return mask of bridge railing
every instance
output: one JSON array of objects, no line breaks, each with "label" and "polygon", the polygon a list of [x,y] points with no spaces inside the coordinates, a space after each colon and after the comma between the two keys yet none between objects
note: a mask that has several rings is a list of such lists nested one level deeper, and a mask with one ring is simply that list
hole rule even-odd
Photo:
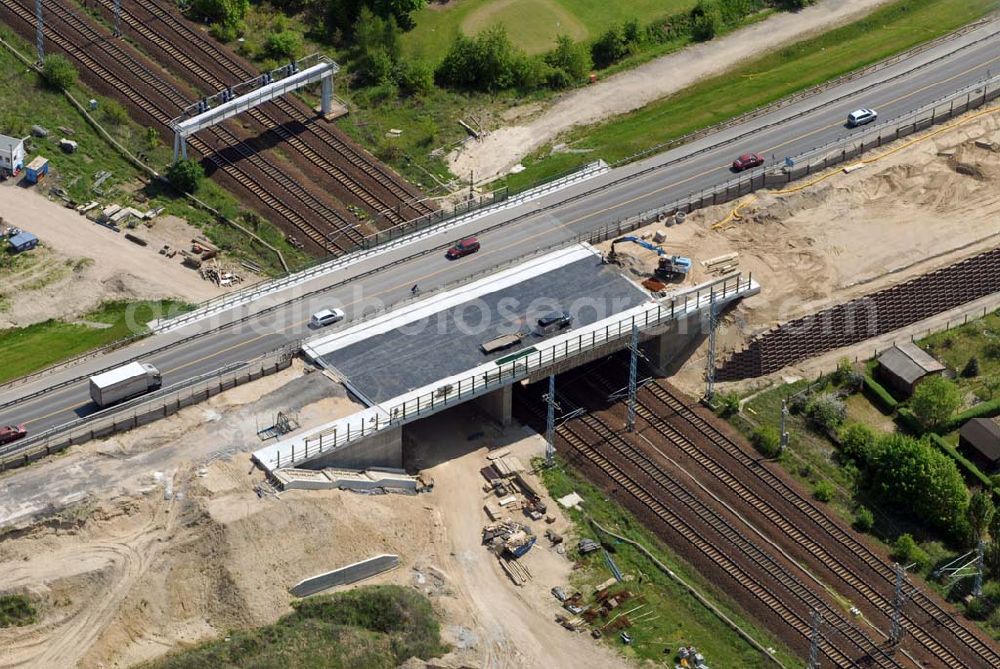
[{"label": "bridge railing", "polygon": [[384,403],[364,410],[339,422],[335,426],[305,438],[299,446],[295,446],[296,440],[289,440],[286,446],[278,445],[261,465],[270,470],[286,467],[338,450],[385,429],[391,429],[456,404],[464,402],[538,373],[558,363],[630,338],[633,326],[647,332],[670,322],[702,311],[714,304],[720,307],[727,302],[755,291],[758,287],[750,276],[736,273],[633,309],[626,315],[615,320],[610,319],[582,328],[577,332],[560,336],[520,350],[483,365],[459,378],[444,380],[434,389],[409,397],[395,404]]}]

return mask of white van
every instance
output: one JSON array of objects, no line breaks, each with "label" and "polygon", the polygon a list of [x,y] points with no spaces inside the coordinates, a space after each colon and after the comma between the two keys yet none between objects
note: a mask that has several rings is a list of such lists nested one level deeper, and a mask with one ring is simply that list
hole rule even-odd
[{"label": "white van", "polygon": [[342,309],[332,308],[322,310],[313,314],[308,325],[312,328],[318,328],[327,326],[340,321],[344,319],[345,313]]}]

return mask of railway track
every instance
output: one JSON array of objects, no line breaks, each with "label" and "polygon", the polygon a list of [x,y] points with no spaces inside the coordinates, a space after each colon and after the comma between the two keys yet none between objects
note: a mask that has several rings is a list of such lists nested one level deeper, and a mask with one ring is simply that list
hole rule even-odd
[{"label": "railway track", "polygon": [[[334,132],[314,123],[314,114],[306,113],[298,103],[280,97],[271,103],[281,113],[274,115],[264,110],[270,106],[259,107],[250,114],[264,128],[277,134],[330,176],[361,203],[368,206],[374,214],[383,214],[391,223],[402,223],[408,218],[395,208],[411,211],[415,217],[434,211],[418,192],[406,188],[402,179],[379,162]],[[168,7],[155,0],[134,0],[123,7],[122,17],[144,40],[180,65],[189,82],[200,87],[208,85],[208,92],[214,92],[234,83],[231,79],[246,80],[258,74],[201,31],[195,30],[177,13],[176,7]],[[191,58],[151,26],[168,30],[178,43],[192,44],[209,58],[203,63]],[[364,184],[325,159],[317,150],[329,149],[346,162],[368,183]],[[304,128],[305,140],[298,138],[284,126],[289,120]],[[114,7],[111,0],[99,0],[105,8],[111,13]]]},{"label": "railway track", "polygon": [[[650,383],[639,394],[636,413],[659,433],[703,466],[758,513],[807,550],[874,606],[885,612],[891,607],[891,602],[875,590],[862,574],[836,560],[825,548],[825,542],[835,542],[857,557],[889,589],[895,584],[895,570],[862,543],[858,541],[772,472],[756,463],[739,445],[700,416],[680,397],[660,383]],[[901,622],[904,630],[946,666],[967,666],[1000,667],[1000,655],[919,589],[912,588],[907,602],[928,617],[926,621],[915,620],[905,607]],[[712,444],[741,465],[744,470],[793,506],[824,533],[826,541],[822,544],[806,536],[799,527],[750,490],[734,475],[664,420],[661,413],[663,409],[685,421]],[[951,635],[966,652],[961,659],[937,640],[943,631]],[[647,398],[651,398],[657,403],[651,407]]]},{"label": "railway track", "polygon": [[[60,5],[45,5],[49,15],[46,25],[46,38],[80,63],[85,74],[96,76],[105,91],[117,97],[125,97],[126,103],[138,107],[138,111],[165,128],[187,99],[176,90],[166,84],[119,47],[115,40],[97,30],[78,15]],[[220,127],[211,135],[223,148],[216,147],[199,138],[192,138],[189,144],[224,174],[253,195],[293,227],[307,234],[314,244],[328,253],[339,253],[349,249],[337,244],[286,202],[302,201],[305,208],[321,219],[329,217],[343,220],[338,213],[327,207],[287,176],[261,164],[261,158],[227,130]],[[0,5],[22,22],[27,32],[34,26],[34,12],[14,0],[0,0]],[[262,177],[249,175],[244,169],[225,156],[226,150],[238,152],[240,160],[259,170],[272,184],[270,189],[261,185]],[[115,69],[101,61],[106,57],[117,58]],[[117,73],[123,69],[128,72],[128,81]],[[94,44],[100,44],[102,49],[93,49]],[[281,198],[275,191],[285,191]]]},{"label": "railway track", "polygon": [[[821,611],[826,624],[836,631],[861,657],[852,657],[833,643],[828,634],[821,641],[821,651],[838,667],[855,667],[860,665],[884,667],[901,667],[900,663],[881,648],[839,611],[813,592],[783,564],[775,560],[739,531],[727,520],[703,504],[664,472],[596,414],[587,414],[559,426],[556,434],[577,453],[597,468],[665,525],[688,542],[697,553],[706,557],[805,640],[809,640],[811,629],[810,610]],[[731,546],[741,558],[734,559],[718,546]],[[610,446],[616,454],[614,461],[605,455],[604,446]],[[694,517],[700,522],[694,524],[686,519]],[[542,419],[536,408],[532,410],[538,419]],[[799,607],[788,606],[790,601],[797,602]]]}]

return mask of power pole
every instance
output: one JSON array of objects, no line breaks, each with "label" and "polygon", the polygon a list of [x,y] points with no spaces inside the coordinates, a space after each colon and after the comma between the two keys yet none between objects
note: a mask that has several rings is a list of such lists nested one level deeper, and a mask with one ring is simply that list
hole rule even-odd
[{"label": "power pole", "polygon": [[980,538],[977,547],[976,572],[973,588],[971,593],[973,597],[980,597],[982,594],[983,574],[984,560],[984,541]]},{"label": "power pole", "polygon": [[808,662],[808,669],[819,669],[820,665],[819,658],[819,646],[821,638],[821,634],[822,614],[817,610],[812,610],[812,629],[810,637],[810,646]]},{"label": "power pole", "polygon": [[628,396],[627,431],[633,432],[635,427],[636,407],[637,379],[637,361],[639,354],[638,347],[639,341],[639,331],[637,326],[633,323],[630,347],[630,368]]},{"label": "power pole", "polygon": [[555,417],[555,375],[550,373],[549,380],[549,388],[546,396],[547,406],[546,456],[546,466],[552,466],[554,459]]},{"label": "power pole", "polygon": [[891,617],[891,625],[889,637],[890,646],[898,646],[902,639],[903,631],[901,624],[901,617],[904,600],[903,586],[905,581],[905,569],[897,563],[894,566],[896,576],[893,600],[893,609]]},{"label": "power pole", "polygon": [[707,384],[706,391],[706,401],[711,402],[714,397],[715,371],[716,343],[716,319],[714,287],[710,294],[709,317],[709,349],[707,358],[706,377]]},{"label": "power pole", "polygon": [[782,402],[780,418],[780,448],[782,453],[787,448],[789,440],[789,435],[786,429],[786,420],[788,413],[787,400],[782,398]]},{"label": "power pole", "polygon": [[44,33],[42,0],[36,0],[35,4],[36,16],[36,46],[39,64],[44,61]]}]

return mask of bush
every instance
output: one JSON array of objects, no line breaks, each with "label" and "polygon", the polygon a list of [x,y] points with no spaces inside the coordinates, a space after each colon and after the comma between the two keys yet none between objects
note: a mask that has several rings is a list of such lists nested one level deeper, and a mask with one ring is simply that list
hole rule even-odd
[{"label": "bush", "polygon": [[832,483],[827,480],[823,480],[816,483],[813,488],[813,495],[816,500],[826,503],[832,499],[835,493],[835,489]]},{"label": "bush", "polygon": [[424,95],[432,91],[434,83],[432,70],[424,61],[415,60],[397,64],[395,75],[400,91],[404,95]]},{"label": "bush", "polygon": [[106,100],[102,106],[102,118],[108,123],[114,126],[121,126],[126,124],[128,120],[128,115],[123,106],[114,100]]},{"label": "bush", "polygon": [[639,45],[641,36],[634,21],[623,26],[616,25],[609,28],[591,47],[591,55],[594,65],[599,68],[606,68],[634,53]]},{"label": "bush", "polygon": [[805,414],[813,424],[822,429],[831,432],[836,430],[843,422],[846,417],[846,406],[841,399],[830,393],[822,393],[811,398],[807,403],[805,409]]},{"label": "bush", "polygon": [[900,564],[904,566],[915,563],[917,570],[922,571],[927,567],[928,561],[928,556],[918,545],[910,534],[904,533],[897,538],[893,545],[892,557]]},{"label": "bush", "polygon": [[50,54],[44,58],[42,69],[42,75],[46,83],[51,87],[58,90],[69,89],[76,82],[77,76],[77,72],[74,67],[67,58],[60,54]]},{"label": "bush", "polygon": [[980,403],[963,412],[956,415],[950,419],[947,423],[940,427],[940,431],[945,432],[949,432],[959,427],[972,418],[985,417],[990,417],[1000,415],[1000,396],[987,402]]},{"label": "bush", "polygon": [[856,463],[860,466],[866,466],[871,458],[877,441],[877,437],[874,431],[867,425],[860,423],[850,423],[842,428],[839,434],[840,444],[840,455],[844,460]]},{"label": "bush", "polygon": [[740,407],[740,400],[739,395],[735,392],[730,392],[719,395],[719,415],[722,417],[727,418],[739,413]]},{"label": "bush", "polygon": [[933,376],[919,383],[910,400],[910,407],[915,417],[925,429],[930,429],[941,425],[950,418],[961,403],[961,397],[957,387],[953,382],[940,376]]},{"label": "bush", "polygon": [[199,163],[193,160],[180,160],[169,167],[166,174],[168,180],[172,187],[180,192],[185,193],[194,193],[197,191],[201,181],[204,177],[204,171]]},{"label": "bush", "polygon": [[17,594],[9,594],[7,595],[0,595],[0,628],[15,626],[24,626],[32,624],[36,621],[37,611],[29,599],[25,595]]},{"label": "bush", "polygon": [[873,512],[866,507],[862,506],[856,510],[853,525],[856,530],[863,532],[869,532],[874,526],[875,520]]},{"label": "bush", "polygon": [[300,48],[301,44],[300,36],[294,30],[285,30],[283,31],[270,33],[265,40],[263,47],[265,55],[270,58],[277,59],[290,59],[294,58]]},{"label": "bush", "polygon": [[939,435],[932,433],[930,436],[931,442],[944,453],[954,460],[966,473],[969,478],[976,481],[988,489],[994,488],[994,482],[981,471],[976,465],[960,454],[960,452]]},{"label": "bush", "polygon": [[891,413],[897,409],[898,405],[897,401],[885,388],[869,375],[863,377],[864,388],[868,394],[883,411],[887,413]]},{"label": "bush", "polygon": [[767,457],[777,457],[781,452],[781,438],[779,430],[772,426],[761,426],[754,430],[751,440],[756,449]]},{"label": "bush", "polygon": [[203,21],[207,23],[236,24],[243,20],[249,7],[249,0],[193,0],[189,7],[189,13],[192,18]]}]

